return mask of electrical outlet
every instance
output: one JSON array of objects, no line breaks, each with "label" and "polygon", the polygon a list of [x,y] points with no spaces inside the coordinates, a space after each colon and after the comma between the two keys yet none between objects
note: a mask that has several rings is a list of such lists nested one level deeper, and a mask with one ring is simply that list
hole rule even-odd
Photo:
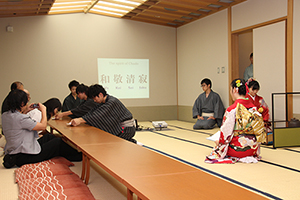
[{"label": "electrical outlet", "polygon": [[220,71],[220,67],[217,67],[217,72],[219,75]]},{"label": "electrical outlet", "polygon": [[225,67],[222,67],[222,73],[225,73]]}]

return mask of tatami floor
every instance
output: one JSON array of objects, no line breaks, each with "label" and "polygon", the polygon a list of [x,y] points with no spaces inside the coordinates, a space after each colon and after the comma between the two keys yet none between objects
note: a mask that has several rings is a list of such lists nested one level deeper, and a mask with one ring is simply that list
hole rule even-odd
[{"label": "tatami floor", "polygon": [[[262,160],[255,164],[246,164],[242,163],[230,164],[210,164],[204,163],[205,156],[209,154],[214,144],[213,142],[206,139],[208,137],[218,131],[218,127],[212,130],[192,130],[193,123],[178,121],[166,121],[168,124],[168,128],[160,130],[153,130],[151,122],[138,122],[145,129],[137,132],[135,138],[144,145],[144,147],[165,155],[184,163],[189,164],[212,175],[226,180],[272,199],[279,199],[296,200],[300,199],[300,147],[278,148],[273,150],[272,146],[262,146],[261,151]],[[91,172],[91,178],[88,186],[96,199],[109,200],[126,200],[126,188],[105,172],[97,167],[95,167]],[[5,169],[1,164],[0,169],[0,200],[15,200],[18,196],[18,186],[14,182],[14,169]],[[81,171],[81,163],[79,162],[70,168],[79,175]],[[241,196],[236,198],[243,199]]]}]

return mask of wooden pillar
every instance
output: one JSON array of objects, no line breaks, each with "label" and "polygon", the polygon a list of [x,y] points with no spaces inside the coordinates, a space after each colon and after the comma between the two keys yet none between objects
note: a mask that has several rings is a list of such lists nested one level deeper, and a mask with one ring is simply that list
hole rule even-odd
[{"label": "wooden pillar", "polygon": [[[293,4],[294,0],[288,0],[288,4],[286,30],[286,92],[293,92]],[[292,117],[293,119],[293,95],[288,95],[288,102],[286,102],[288,106],[288,111],[287,109],[288,115],[288,119],[289,121]]]}]

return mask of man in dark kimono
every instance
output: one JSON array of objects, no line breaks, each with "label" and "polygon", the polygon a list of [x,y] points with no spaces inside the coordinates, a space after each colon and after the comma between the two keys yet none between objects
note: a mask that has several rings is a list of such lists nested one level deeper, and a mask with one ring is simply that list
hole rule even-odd
[{"label": "man in dark kimono", "polygon": [[91,110],[98,105],[97,103],[93,101],[94,100],[88,97],[88,93],[89,87],[83,84],[79,84],[76,89],[77,97],[83,101],[80,105],[75,108],[71,109],[71,110],[59,113],[58,112],[55,116],[55,119],[59,119],[65,116],[68,116],[72,118],[76,118],[81,117],[86,114]]},{"label": "man in dark kimono", "polygon": [[79,84],[79,82],[75,80],[72,80],[68,85],[69,88],[71,93],[64,99],[62,108],[62,112],[68,111],[74,108],[75,108],[83,102],[84,101],[79,98],[78,98],[76,93],[76,89]]},{"label": "man in dark kimono", "polygon": [[192,127],[195,129],[213,129],[216,123],[220,127],[222,123],[222,119],[225,111],[222,101],[220,97],[217,93],[213,92],[211,88],[212,84],[210,79],[205,78],[201,82],[201,86],[204,92],[203,93],[199,95],[194,104],[193,109],[193,118],[197,118],[197,120],[194,126]]},{"label": "man in dark kimono", "polygon": [[80,118],[73,119],[71,122],[71,125],[76,126],[82,123],[86,123],[90,125],[122,138],[136,143],[136,140],[132,138],[135,134],[135,121],[130,111],[116,98],[112,96],[107,94],[105,90],[101,85],[96,84],[89,87],[89,95],[98,105],[85,115]]}]

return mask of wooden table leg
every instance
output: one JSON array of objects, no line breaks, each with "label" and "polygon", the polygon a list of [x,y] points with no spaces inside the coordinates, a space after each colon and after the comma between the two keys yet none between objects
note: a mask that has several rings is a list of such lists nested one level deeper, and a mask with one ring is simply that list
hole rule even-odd
[{"label": "wooden table leg", "polygon": [[133,200],[133,192],[127,188],[127,200]]},{"label": "wooden table leg", "polygon": [[81,179],[84,180],[85,178],[86,164],[86,157],[83,153],[82,155],[82,168]]},{"label": "wooden table leg", "polygon": [[90,173],[90,160],[87,156],[86,158],[87,159],[86,162],[86,168],[87,166],[86,173],[85,184],[87,185],[89,181]]}]

